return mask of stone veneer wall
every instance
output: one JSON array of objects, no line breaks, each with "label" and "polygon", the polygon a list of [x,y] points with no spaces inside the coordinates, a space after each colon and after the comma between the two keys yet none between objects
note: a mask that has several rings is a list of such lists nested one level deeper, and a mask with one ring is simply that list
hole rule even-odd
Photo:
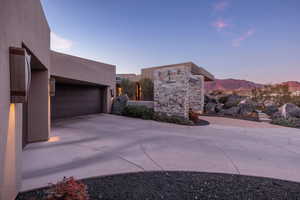
[{"label": "stone veneer wall", "polygon": [[165,113],[171,116],[178,116],[183,117],[187,119],[189,118],[189,111],[190,107],[194,112],[202,113],[204,104],[204,77],[201,75],[192,75],[189,68],[184,65],[165,69],[158,69],[154,71],[154,111],[157,112]]},{"label": "stone veneer wall", "polygon": [[165,113],[169,115],[179,116],[181,117],[188,118],[189,105],[188,100],[189,102],[189,70],[185,65],[179,66],[169,69],[161,69],[155,70],[154,75],[154,112],[160,112]]},{"label": "stone veneer wall", "polygon": [[204,105],[204,83],[204,77],[201,75],[190,75],[189,84],[189,95],[190,93],[189,100],[189,106],[191,110],[197,113],[201,114],[203,113]]}]

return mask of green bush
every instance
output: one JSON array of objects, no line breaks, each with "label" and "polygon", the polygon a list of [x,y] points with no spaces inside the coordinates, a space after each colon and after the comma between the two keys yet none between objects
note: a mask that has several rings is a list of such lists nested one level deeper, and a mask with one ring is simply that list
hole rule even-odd
[{"label": "green bush", "polygon": [[136,84],[128,79],[122,79],[121,84],[120,82],[120,86],[122,90],[122,95],[126,95],[126,93],[129,98],[130,99],[134,99],[136,94],[135,95],[136,89]]},{"label": "green bush", "polygon": [[154,113],[153,119],[157,121],[172,123],[184,125],[192,125],[195,124],[191,121],[182,117],[176,116],[169,116],[163,113]]},{"label": "green bush", "polygon": [[130,117],[139,118],[141,118],[147,120],[154,120],[164,122],[179,124],[184,125],[191,125],[195,124],[191,121],[182,117],[174,116],[169,116],[163,113],[155,113],[153,109],[147,108],[146,106],[136,105],[129,105],[125,107],[122,113],[122,115]]},{"label": "green bush", "polygon": [[132,117],[145,119],[150,120],[148,119],[153,119],[154,111],[153,109],[148,108],[145,106],[144,106],[129,105],[125,107],[122,113],[122,115]]},{"label": "green bush", "polygon": [[139,81],[141,87],[142,95],[142,100],[147,101],[153,101],[154,93],[154,85],[152,80],[147,78],[144,78]]},{"label": "green bush", "polygon": [[283,126],[296,128],[300,128],[300,118],[292,118],[294,117],[287,118],[279,117],[281,118],[276,118],[272,119],[271,123],[274,124]]}]

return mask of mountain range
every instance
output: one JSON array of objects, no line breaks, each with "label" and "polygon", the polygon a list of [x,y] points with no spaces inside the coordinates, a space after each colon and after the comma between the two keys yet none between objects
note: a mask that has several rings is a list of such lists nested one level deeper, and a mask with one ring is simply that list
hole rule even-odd
[{"label": "mountain range", "polygon": [[[264,87],[264,84],[261,84],[245,80],[233,79],[216,79],[215,81],[207,82],[205,83],[205,87],[206,91],[213,91],[217,90],[228,91],[247,91],[251,90],[255,88],[260,88]],[[288,85],[291,92],[298,91],[300,91],[300,82],[294,81],[287,81],[279,84]]]}]

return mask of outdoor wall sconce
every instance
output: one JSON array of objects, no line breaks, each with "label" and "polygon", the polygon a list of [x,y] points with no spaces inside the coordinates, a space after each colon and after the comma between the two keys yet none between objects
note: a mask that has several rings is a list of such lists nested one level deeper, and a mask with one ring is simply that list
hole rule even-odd
[{"label": "outdoor wall sconce", "polygon": [[26,52],[27,51],[23,48],[10,47],[9,50],[10,72],[10,87],[11,99],[11,103],[23,103],[27,102],[29,90],[31,79],[31,64],[30,66],[31,56]]},{"label": "outdoor wall sconce", "polygon": [[114,97],[114,90],[112,89],[110,89],[111,97]]},{"label": "outdoor wall sconce", "polygon": [[55,96],[55,78],[51,77],[49,81],[49,86],[50,84],[49,88],[50,92],[50,96]]}]

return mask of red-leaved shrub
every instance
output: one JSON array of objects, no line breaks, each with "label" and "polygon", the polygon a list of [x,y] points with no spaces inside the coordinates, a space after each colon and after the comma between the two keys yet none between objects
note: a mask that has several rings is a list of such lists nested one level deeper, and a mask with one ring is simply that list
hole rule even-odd
[{"label": "red-leaved shrub", "polygon": [[50,188],[48,192],[48,196],[47,200],[89,200],[89,194],[88,196],[87,186],[83,183],[74,179],[74,177],[70,177],[68,178],[64,177],[62,181],[60,181],[56,184],[50,184]]}]

